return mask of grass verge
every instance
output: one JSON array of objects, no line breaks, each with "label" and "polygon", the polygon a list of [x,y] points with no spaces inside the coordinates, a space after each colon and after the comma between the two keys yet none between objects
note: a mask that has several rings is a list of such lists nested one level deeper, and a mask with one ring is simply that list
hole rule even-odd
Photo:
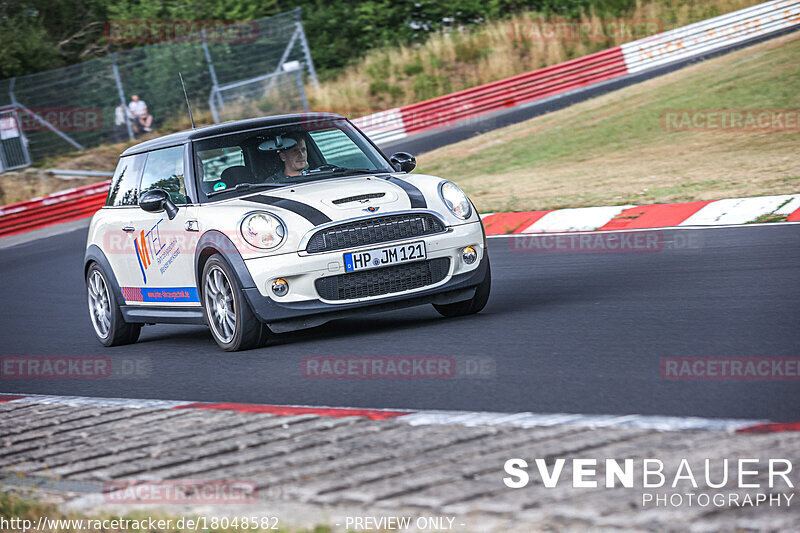
[{"label": "grass verge", "polygon": [[517,211],[589,206],[677,202],[799,192],[800,188],[800,161],[797,157],[800,135],[795,126],[794,131],[752,131],[746,130],[670,131],[662,126],[663,113],[672,110],[790,109],[800,113],[800,69],[795,58],[800,57],[800,34],[793,33],[638,84],[528,121],[497,130],[418,156],[419,171],[453,179],[469,193],[481,212]]},{"label": "grass verge", "polygon": [[629,8],[620,8],[613,16],[594,10],[583,12],[578,20],[564,20],[556,14],[533,11],[523,12],[513,17],[431,35],[426,41],[420,44],[371,51],[360,61],[345,69],[334,78],[323,81],[318,88],[308,87],[311,109],[338,112],[351,118],[390,108],[409,104],[513,76],[619,45],[640,38],[757,4],[761,0],[639,0]]}]

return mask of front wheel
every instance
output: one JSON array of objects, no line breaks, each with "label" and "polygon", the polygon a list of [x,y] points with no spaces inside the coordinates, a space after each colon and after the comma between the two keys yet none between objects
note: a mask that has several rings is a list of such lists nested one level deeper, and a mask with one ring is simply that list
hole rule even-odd
[{"label": "front wheel", "polygon": [[97,263],[93,263],[88,270],[86,278],[88,307],[91,320],[97,338],[103,345],[109,347],[134,343],[138,339],[141,328],[141,324],[126,323],[115,297],[112,296],[111,286],[104,271]]},{"label": "front wheel", "polygon": [[231,273],[229,267],[219,254],[214,254],[208,261],[203,269],[202,280],[203,306],[208,325],[217,344],[226,351],[236,351],[252,349],[265,343],[269,332],[267,326],[259,321],[250,308],[244,296],[237,277]]},{"label": "front wheel", "polygon": [[477,287],[474,295],[471,299],[460,302],[449,304],[440,305],[434,304],[433,305],[437,312],[446,317],[452,317],[463,316],[478,313],[484,308],[488,301],[490,293],[491,283],[491,270],[488,254],[485,259],[487,268],[485,276],[483,280]]}]

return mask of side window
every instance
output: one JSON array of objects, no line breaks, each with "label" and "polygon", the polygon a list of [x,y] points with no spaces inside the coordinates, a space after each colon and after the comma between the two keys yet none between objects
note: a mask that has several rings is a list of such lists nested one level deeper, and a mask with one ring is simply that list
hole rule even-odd
[{"label": "side window", "polygon": [[373,168],[372,164],[365,154],[345,132],[337,128],[309,132],[311,136],[325,160],[326,163],[349,168]]},{"label": "side window", "polygon": [[121,158],[115,171],[108,194],[106,206],[134,206],[138,205],[138,191],[139,179],[147,156],[145,153]]},{"label": "side window", "polygon": [[175,204],[184,204],[189,203],[186,193],[184,178],[184,145],[149,152],[141,181],[140,194],[152,189],[162,189],[169,193],[172,200]]},{"label": "side window", "polygon": [[198,166],[201,166],[202,183],[218,182],[221,178],[222,172],[228,168],[236,166],[245,166],[244,155],[242,149],[238,146],[232,146],[214,149],[198,151],[197,155],[199,158]]}]

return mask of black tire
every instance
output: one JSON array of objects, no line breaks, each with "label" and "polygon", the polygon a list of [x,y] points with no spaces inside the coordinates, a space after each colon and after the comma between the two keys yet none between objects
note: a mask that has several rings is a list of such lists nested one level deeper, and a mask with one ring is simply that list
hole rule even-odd
[{"label": "black tire", "polygon": [[102,267],[96,263],[91,263],[86,275],[87,297],[90,317],[96,336],[102,345],[108,347],[129,344],[136,342],[140,333],[142,324],[127,323],[122,315],[113,287]]},{"label": "black tire", "polygon": [[473,314],[480,312],[486,305],[489,298],[491,286],[491,270],[488,255],[485,257],[486,265],[486,273],[484,278],[481,283],[477,286],[474,296],[470,299],[465,301],[442,305],[432,304],[438,313],[446,317],[455,317]]},{"label": "black tire", "polygon": [[[251,349],[264,345],[267,341],[271,332],[255,315],[247,302],[238,279],[218,253],[209,258],[204,267],[200,282],[201,298],[206,319],[214,339],[223,350],[232,352]],[[232,314],[234,318],[232,325],[229,318]]]}]

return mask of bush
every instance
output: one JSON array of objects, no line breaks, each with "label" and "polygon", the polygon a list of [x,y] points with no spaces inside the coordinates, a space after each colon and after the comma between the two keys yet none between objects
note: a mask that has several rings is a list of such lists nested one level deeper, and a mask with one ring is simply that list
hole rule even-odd
[{"label": "bush", "polygon": [[378,81],[374,81],[370,83],[368,91],[371,96],[377,96],[381,94],[389,91],[389,84],[385,81],[382,80]]},{"label": "bush", "polygon": [[454,48],[456,59],[460,62],[474,63],[486,57],[492,53],[492,49],[489,47],[482,47],[473,42],[464,42],[460,43],[457,43]]},{"label": "bush", "polygon": [[434,54],[430,54],[429,59],[429,64],[431,68],[438,69],[443,67],[444,65],[444,61],[436,55]]},{"label": "bush", "polygon": [[408,76],[413,76],[421,73],[425,70],[420,60],[416,60],[415,62],[405,65],[404,70],[403,68],[404,73]]},{"label": "bush", "polygon": [[415,75],[413,85],[414,93],[417,100],[427,100],[448,93],[452,91],[452,86],[449,78],[445,76],[438,76],[426,73]]}]

